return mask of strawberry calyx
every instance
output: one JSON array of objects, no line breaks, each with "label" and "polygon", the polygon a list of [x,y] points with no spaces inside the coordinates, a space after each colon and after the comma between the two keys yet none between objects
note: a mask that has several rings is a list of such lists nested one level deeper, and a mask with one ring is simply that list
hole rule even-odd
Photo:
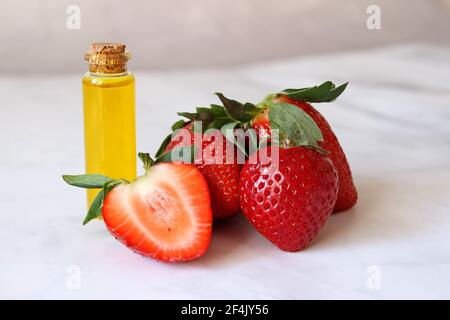
[{"label": "strawberry calyx", "polygon": [[222,93],[215,93],[221,101],[225,112],[231,120],[235,121],[242,124],[247,123],[257,116],[257,114],[261,111],[262,107],[261,105],[255,105],[249,102],[244,103],[244,104],[234,100],[226,98]]},{"label": "strawberry calyx", "polygon": [[246,151],[244,147],[238,144],[236,139],[225,133],[230,129],[241,129],[246,130],[252,128],[258,130],[258,135],[262,134],[264,139],[271,135],[272,131],[277,130],[279,138],[273,137],[268,140],[271,144],[277,144],[283,148],[303,146],[312,148],[325,155],[327,151],[319,146],[319,142],[323,141],[322,133],[313,119],[303,110],[285,102],[276,101],[278,97],[285,96],[293,100],[308,102],[330,102],[336,99],[346,89],[348,82],[338,86],[329,80],[317,86],[294,89],[289,88],[277,93],[269,94],[259,105],[248,102],[244,103],[228,98],[219,92],[215,93],[223,105],[212,104],[208,107],[197,107],[195,112],[179,112],[178,115],[188,120],[179,120],[172,125],[172,131],[163,141],[156,154],[156,158],[160,158],[177,129],[184,128],[189,122],[200,121],[202,125],[202,132],[213,129],[221,130],[226,139],[235,144],[240,151]]},{"label": "strawberry calyx", "polygon": [[286,96],[291,99],[298,101],[302,101],[307,102],[314,103],[331,102],[341,95],[346,88],[349,82],[347,82],[337,87],[332,81],[327,81],[318,86],[294,89],[285,89],[281,92],[276,94],[269,95],[266,99],[272,100],[277,97],[282,96]]},{"label": "strawberry calyx", "polygon": [[155,163],[155,161],[150,157],[149,153],[145,153],[139,152],[138,154],[138,158],[142,161],[144,169],[147,172]]},{"label": "strawberry calyx", "polygon": [[[197,107],[195,112],[178,112],[177,114],[182,117],[187,118],[187,121],[183,119],[176,121],[171,127],[171,132],[165,137],[157,151],[155,155],[157,159],[161,157],[164,153],[167,147],[178,130],[186,127],[189,123],[197,121],[201,122],[202,126],[201,125],[202,133],[208,130],[215,129],[220,129],[224,126],[235,121],[226,112],[224,107],[216,104],[212,104],[208,107]],[[193,127],[191,130],[195,129]]]},{"label": "strawberry calyx", "polygon": [[63,175],[62,177],[64,181],[70,185],[82,188],[89,189],[101,189],[96,196],[93,201],[90,207],[82,224],[85,225],[90,221],[102,215],[102,209],[104,201],[109,192],[113,189],[119,185],[123,184],[127,184],[131,182],[124,179],[114,179],[98,174],[86,174],[82,175]]}]

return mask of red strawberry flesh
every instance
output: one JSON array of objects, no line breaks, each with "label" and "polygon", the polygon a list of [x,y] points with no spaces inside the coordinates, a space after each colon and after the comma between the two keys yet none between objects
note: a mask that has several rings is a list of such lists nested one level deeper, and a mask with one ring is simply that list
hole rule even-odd
[{"label": "red strawberry flesh", "polygon": [[137,179],[134,183],[121,185],[113,189],[107,196],[103,205],[102,214],[106,225],[111,233],[128,247],[140,254],[168,262],[187,261],[198,257],[204,254],[209,244],[211,235],[212,217],[208,188],[204,178],[198,170],[192,165],[175,163],[162,163],[156,165],[144,176]]}]

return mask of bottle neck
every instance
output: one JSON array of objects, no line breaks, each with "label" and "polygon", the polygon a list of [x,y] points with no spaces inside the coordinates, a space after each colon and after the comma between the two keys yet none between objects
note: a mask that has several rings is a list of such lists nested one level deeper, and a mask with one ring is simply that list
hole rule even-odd
[{"label": "bottle neck", "polygon": [[94,72],[90,70],[88,72],[87,70],[87,75],[95,77],[119,77],[123,76],[128,75],[130,74],[128,70],[122,71],[124,72],[112,73],[98,72]]}]

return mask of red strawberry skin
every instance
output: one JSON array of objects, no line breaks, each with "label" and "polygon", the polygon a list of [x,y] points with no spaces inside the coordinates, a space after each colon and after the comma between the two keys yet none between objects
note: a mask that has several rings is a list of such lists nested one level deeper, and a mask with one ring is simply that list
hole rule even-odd
[{"label": "red strawberry skin", "polygon": [[260,233],[276,245],[282,250],[292,252],[304,249],[317,235],[322,228],[333,209],[337,197],[338,187],[338,180],[337,173],[330,159],[307,147],[297,147],[286,149],[279,149],[279,166],[277,170],[270,170],[270,164],[262,164],[258,162],[253,164],[248,162],[243,166],[240,179],[240,199],[242,212],[256,229]]},{"label": "red strawberry skin", "polygon": [[[339,212],[347,210],[356,204],[358,197],[357,191],[353,181],[351,170],[343,150],[338,140],[326,119],[310,104],[302,101],[297,101],[284,96],[280,96],[274,100],[274,102],[287,103],[297,106],[307,113],[316,122],[322,133],[324,142],[318,142],[319,146],[330,152],[328,156],[332,161],[338,173],[339,181],[339,188],[337,200],[333,212]],[[270,126],[267,114],[261,114],[251,122],[254,129],[263,129],[270,133]]]},{"label": "red strawberry skin", "polygon": [[[238,189],[239,187],[239,178],[242,165],[236,163],[236,159],[231,163],[226,163],[225,144],[229,143],[222,135],[223,145],[222,163],[201,163],[195,165],[205,177],[210,191],[213,214],[213,218],[216,220],[232,217],[240,212],[239,195]],[[197,139],[195,139],[195,134],[191,131],[192,123],[189,123],[183,128],[189,130],[191,137],[191,141],[182,141],[177,134],[168,145],[164,151],[167,152],[178,146],[193,145]],[[210,136],[204,135],[197,140],[203,139],[202,147],[203,155],[203,160],[210,155],[206,149],[211,142]]]},{"label": "red strawberry skin", "polygon": [[289,103],[298,107],[305,111],[309,115],[311,116],[321,130],[324,140],[323,142],[319,142],[319,145],[331,153],[327,155],[332,161],[338,173],[339,181],[339,188],[337,200],[334,208],[334,212],[338,212],[346,210],[352,207],[356,204],[358,196],[356,188],[354,184],[350,167],[343,150],[338,140],[326,119],[310,104],[305,102],[293,100],[284,96],[277,99],[281,102]]},{"label": "red strawberry skin", "polygon": [[210,198],[206,181],[201,173],[193,165],[177,163],[161,163],[152,167],[145,176],[139,178],[131,184],[123,184],[116,187],[106,195],[102,209],[103,220],[112,235],[132,250],[146,257],[151,257],[164,262],[179,262],[191,260],[202,256],[206,251],[210,243],[212,230],[212,213],[210,203]]}]

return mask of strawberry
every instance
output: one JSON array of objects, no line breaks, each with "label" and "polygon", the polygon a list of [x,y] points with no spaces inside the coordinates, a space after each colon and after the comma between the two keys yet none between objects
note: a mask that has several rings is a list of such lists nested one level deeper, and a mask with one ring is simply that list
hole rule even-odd
[{"label": "strawberry", "polygon": [[[227,163],[226,154],[226,143],[230,143],[224,137],[220,131],[216,132],[222,141],[223,148],[215,150],[207,147],[214,141],[212,133],[193,133],[193,122],[189,122],[181,127],[190,133],[190,140],[185,140],[181,139],[181,132],[175,133],[173,137],[164,148],[165,153],[171,151],[176,147],[192,145],[197,145],[198,152],[202,152],[203,160],[199,163],[195,163],[195,165],[205,177],[209,188],[214,219],[217,220],[234,216],[240,212],[238,188],[239,184],[239,176],[242,165],[236,163],[235,159],[231,163]],[[220,152],[218,161],[214,161],[215,152]],[[205,159],[214,159],[211,162],[205,161]]]},{"label": "strawberry", "polygon": [[[243,104],[219,95],[228,116],[234,121],[229,127],[233,127],[233,123],[244,129],[254,126],[260,129],[265,129],[263,134],[259,133],[260,138],[270,138],[259,142],[259,150],[250,155],[241,172],[239,188],[241,210],[256,230],[284,251],[299,251],[306,247],[319,233],[332,211],[336,201],[338,189],[338,179],[335,167],[320,144],[324,138],[320,129],[313,119],[303,110],[290,104],[277,102],[269,99],[258,105],[247,103]],[[262,156],[266,153],[272,154],[268,163]],[[268,115],[270,126],[263,124]]]},{"label": "strawberry", "polygon": [[[296,106],[305,112],[313,119],[320,129],[324,139],[317,144],[322,148],[329,152],[328,156],[332,161],[338,173],[339,181],[339,188],[338,197],[333,211],[338,212],[346,210],[352,207],[356,204],[358,196],[356,188],[353,182],[352,173],[344,152],[337,138],[326,119],[308,102],[329,102],[333,100],[343,92],[347,84],[341,86],[336,88],[331,82],[327,82],[317,87],[298,89],[287,89],[278,94],[267,96],[269,97],[265,100],[280,104],[288,104]],[[251,120],[251,126],[258,131],[260,138],[269,135],[271,131],[270,116],[270,109],[264,101],[260,107],[262,107],[261,111]]]},{"label": "strawberry", "polygon": [[325,149],[329,152],[328,156],[333,163],[338,173],[339,183],[339,188],[337,200],[334,207],[334,212],[338,212],[346,210],[354,206],[358,200],[357,191],[353,181],[351,170],[345,154],[337,138],[326,119],[309,103],[299,100],[294,100],[284,95],[283,95],[275,99],[276,102],[286,103],[294,105],[305,111],[316,123],[321,130],[323,137],[323,142],[319,142],[319,146]]},{"label": "strawberry", "polygon": [[[144,256],[151,257],[164,262],[178,262],[191,260],[202,256],[206,251],[210,243],[212,228],[212,214],[207,183],[202,174],[193,165],[178,163],[161,163],[151,166],[152,161],[147,160],[147,173],[131,183],[121,180],[113,180],[99,175],[69,176],[64,176],[65,181],[72,185],[84,187],[104,187],[93,203],[84,224],[101,214],[107,228],[113,236],[134,251]],[[100,180],[87,185],[85,182],[95,178]]]},{"label": "strawberry", "polygon": [[305,147],[296,147],[285,149],[280,149],[272,146],[271,153],[279,152],[279,163],[277,168],[273,162],[262,163],[255,158],[256,152],[242,168],[240,180],[240,200],[242,212],[246,216],[257,231],[284,251],[299,251],[306,247],[317,235],[324,225],[332,211],[337,197],[338,187],[338,180],[337,173],[332,163],[328,158],[311,148]]}]

